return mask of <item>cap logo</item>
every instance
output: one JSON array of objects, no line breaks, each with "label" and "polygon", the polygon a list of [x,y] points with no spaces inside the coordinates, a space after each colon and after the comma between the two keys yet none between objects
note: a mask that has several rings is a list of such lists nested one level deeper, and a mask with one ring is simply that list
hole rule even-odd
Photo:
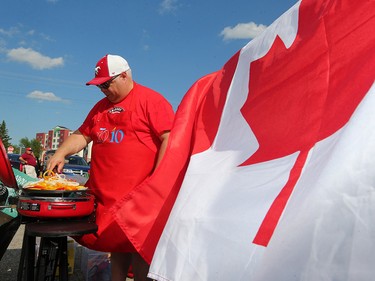
[{"label": "cap logo", "polygon": [[98,75],[100,70],[100,66],[97,66],[95,69],[95,75],[97,76]]}]

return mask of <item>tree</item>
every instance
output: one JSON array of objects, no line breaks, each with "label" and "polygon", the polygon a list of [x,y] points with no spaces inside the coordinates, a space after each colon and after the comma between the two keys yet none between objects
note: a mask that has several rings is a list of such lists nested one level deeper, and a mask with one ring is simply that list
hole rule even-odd
[{"label": "tree", "polygon": [[40,157],[42,153],[42,148],[41,144],[38,140],[34,138],[34,139],[31,140],[31,146],[30,146],[33,150],[34,151],[34,155],[38,158],[40,158]]},{"label": "tree", "polygon": [[20,154],[24,153],[26,148],[28,147],[32,147],[31,146],[30,140],[26,137],[25,137],[23,138],[22,138],[19,140]]},{"label": "tree", "polygon": [[8,129],[7,129],[5,121],[3,120],[0,126],[0,137],[5,147],[6,148],[10,146],[11,145],[10,142],[11,139],[8,134]]}]

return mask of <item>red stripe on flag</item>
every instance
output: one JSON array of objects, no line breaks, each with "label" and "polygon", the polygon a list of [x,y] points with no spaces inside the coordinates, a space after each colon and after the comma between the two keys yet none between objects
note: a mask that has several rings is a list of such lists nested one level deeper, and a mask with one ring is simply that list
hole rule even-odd
[{"label": "red stripe on flag", "polygon": [[308,151],[304,151],[306,152],[301,152],[297,159],[295,164],[291,170],[289,178],[286,184],[282,189],[276,198],[273,202],[264,219],[252,243],[263,246],[267,246],[271,238],[289,199],[300,176],[303,168],[307,159]]}]

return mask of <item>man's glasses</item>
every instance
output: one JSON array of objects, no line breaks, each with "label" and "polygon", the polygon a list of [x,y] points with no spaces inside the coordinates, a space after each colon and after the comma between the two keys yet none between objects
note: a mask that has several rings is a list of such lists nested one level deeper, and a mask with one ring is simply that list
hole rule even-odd
[{"label": "man's glasses", "polygon": [[113,80],[117,78],[117,77],[121,75],[122,74],[118,74],[118,75],[113,76],[111,79],[101,84],[97,85],[97,87],[101,89],[105,89],[105,90],[109,88],[111,83],[112,83]]}]

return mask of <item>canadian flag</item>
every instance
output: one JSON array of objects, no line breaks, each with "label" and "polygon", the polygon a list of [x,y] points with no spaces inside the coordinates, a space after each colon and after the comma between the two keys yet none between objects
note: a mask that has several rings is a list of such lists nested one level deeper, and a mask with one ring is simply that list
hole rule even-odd
[{"label": "canadian flag", "polygon": [[149,277],[158,280],[193,281],[202,280],[312,280],[374,280],[375,276],[375,76],[375,0],[303,0],[298,2],[256,38],[250,42],[229,60],[221,70],[201,78],[188,91],[178,109],[167,152],[157,171],[152,176],[119,203],[115,209],[116,219],[137,249],[148,261],[152,259]]}]

